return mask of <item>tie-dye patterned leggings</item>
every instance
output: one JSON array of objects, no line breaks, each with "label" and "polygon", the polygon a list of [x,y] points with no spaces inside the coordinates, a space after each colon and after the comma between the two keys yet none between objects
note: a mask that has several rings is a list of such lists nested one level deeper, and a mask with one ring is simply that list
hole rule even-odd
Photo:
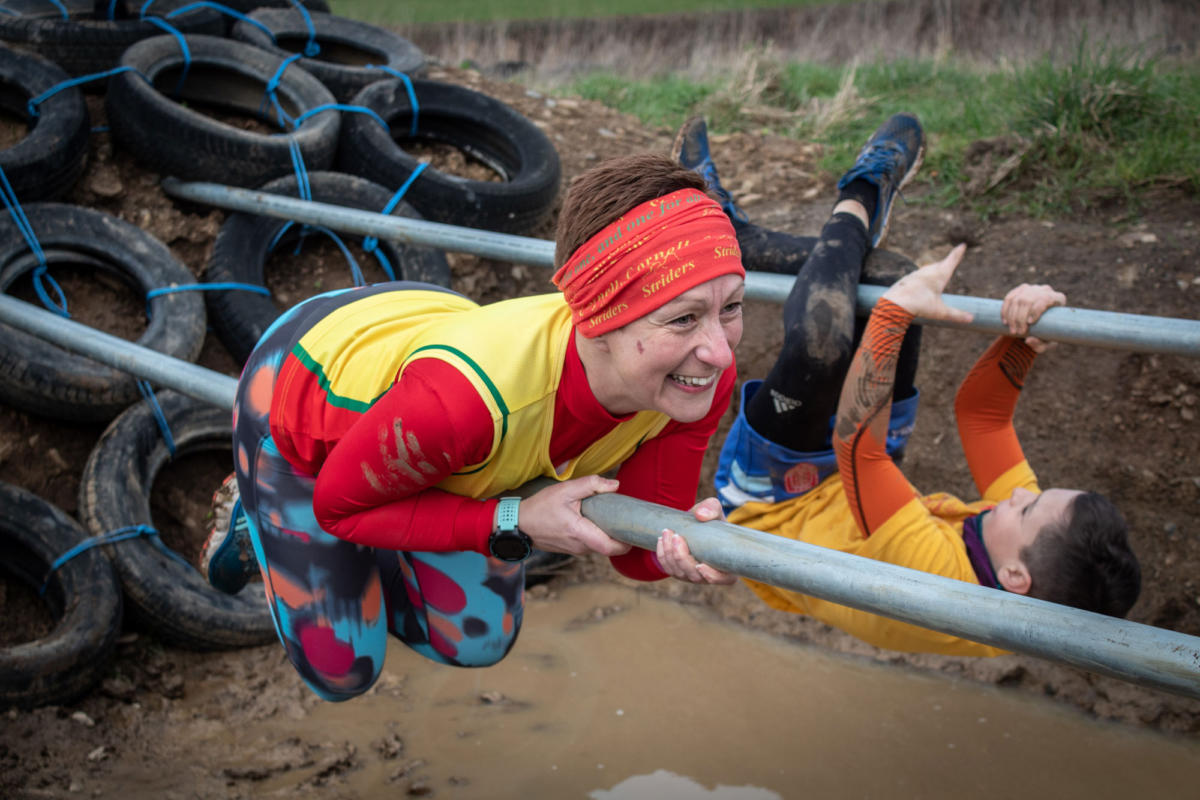
[{"label": "tie-dye patterned leggings", "polygon": [[234,458],[239,489],[277,633],[296,670],[320,697],[333,701],[349,699],[369,690],[381,671],[389,632],[415,651],[437,662],[458,666],[490,666],[503,658],[515,642],[523,617],[524,565],[505,562],[473,552],[402,552],[359,546],[325,533],[316,522],[311,505],[315,476],[298,471],[280,455],[269,433],[269,410],[274,378],[285,355],[310,325],[345,293],[333,292],[311,299],[286,313],[265,333],[243,370],[234,409]]}]

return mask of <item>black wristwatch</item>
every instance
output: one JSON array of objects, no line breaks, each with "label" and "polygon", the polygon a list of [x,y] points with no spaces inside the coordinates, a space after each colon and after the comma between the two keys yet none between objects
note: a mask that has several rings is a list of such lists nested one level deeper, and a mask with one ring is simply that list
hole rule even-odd
[{"label": "black wristwatch", "polygon": [[502,497],[497,507],[495,527],[488,541],[490,551],[493,556],[504,561],[513,562],[522,561],[530,555],[533,549],[532,539],[518,527],[518,519],[519,497]]}]

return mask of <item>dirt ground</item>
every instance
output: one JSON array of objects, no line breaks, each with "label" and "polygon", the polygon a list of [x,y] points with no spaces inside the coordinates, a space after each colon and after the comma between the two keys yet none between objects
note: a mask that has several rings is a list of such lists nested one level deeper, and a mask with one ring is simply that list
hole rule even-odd
[{"label": "dirt ground", "polygon": [[[1183,357],[1139,354],[1063,345],[1038,361],[1016,419],[1029,459],[1045,485],[1091,488],[1111,496],[1128,517],[1144,576],[1142,596],[1130,617],[1139,622],[1200,636],[1200,525],[1200,456],[1195,418],[1200,387],[1200,361]],[[943,254],[957,241],[971,246],[950,292],[998,299],[1019,281],[1048,282],[1067,293],[1070,305],[1167,317],[1197,318],[1200,199],[1177,190],[1154,191],[1139,211],[1119,204],[1063,219],[1037,220],[1010,215],[984,221],[968,211],[924,204],[919,183],[895,212],[888,247],[920,263]],[[123,635],[107,678],[92,695],[71,706],[5,712],[0,727],[0,795],[9,797],[112,796],[132,764],[160,762],[171,754],[203,759],[182,741],[162,749],[191,684],[215,673],[252,689],[212,697],[206,713],[234,724],[248,712],[287,721],[290,708],[308,705],[276,645],[234,652],[198,653],[170,648],[131,627]],[[982,660],[899,654],[877,650],[810,619],[771,611],[743,588],[700,588],[667,581],[640,590],[711,608],[722,617],[793,640],[882,662],[902,664],[1048,697],[1097,716],[1190,738],[1200,734],[1200,703],[1021,655]],[[816,148],[770,136],[738,133],[713,139],[722,180],[757,224],[814,235],[830,206],[832,177],[815,172]],[[103,210],[139,225],[166,243],[199,276],[223,215],[186,213],[167,200],[156,181],[102,132],[93,134],[89,169],[68,200]],[[438,67],[430,77],[458,82],[500,98],[533,120],[555,141],[567,178],[605,158],[638,150],[667,151],[673,131],[644,129],[637,121],[590,102],[553,99],[467,71]],[[988,339],[950,329],[928,329],[919,378],[924,400],[905,466],[918,488],[974,496],[950,422],[953,390]],[[0,406],[0,480],[20,485],[74,514],[81,468],[102,427],[63,424]],[[156,524],[176,549],[193,554],[203,534],[209,496],[226,469],[222,459],[204,457],[168,469],[155,489]],[[451,254],[455,289],[483,302],[550,290],[547,272]],[[69,296],[76,319],[129,337],[139,298],[122,298],[120,287],[91,291],[83,282]],[[779,339],[778,306],[751,302],[737,364],[743,378],[763,374]],[[26,588],[4,579],[0,583],[0,644],[13,644],[51,624]],[[350,281],[336,250],[313,248],[304,258],[304,280],[327,289]],[[534,593],[548,600],[566,583],[621,580],[600,560],[583,560]],[[195,785],[186,796],[252,796],[254,777],[225,774],[211,785]],[[210,333],[199,363],[233,376],[237,366]],[[329,758],[329,776],[347,763],[327,754],[309,754],[310,759]],[[92,97],[93,124],[99,124],[104,110]],[[408,783],[409,794],[428,794],[428,787]],[[533,235],[550,238],[549,221]]]}]

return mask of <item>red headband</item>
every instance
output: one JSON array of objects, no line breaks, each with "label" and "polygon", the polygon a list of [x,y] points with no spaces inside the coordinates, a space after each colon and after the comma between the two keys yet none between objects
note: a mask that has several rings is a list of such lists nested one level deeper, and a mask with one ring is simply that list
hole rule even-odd
[{"label": "red headband", "polygon": [[737,240],[727,216],[716,202],[696,189],[685,189],[651,200],[631,209],[579,247],[553,277],[554,284],[563,292],[578,330],[589,339],[620,327],[647,314],[694,287],[725,274],[745,275]]}]

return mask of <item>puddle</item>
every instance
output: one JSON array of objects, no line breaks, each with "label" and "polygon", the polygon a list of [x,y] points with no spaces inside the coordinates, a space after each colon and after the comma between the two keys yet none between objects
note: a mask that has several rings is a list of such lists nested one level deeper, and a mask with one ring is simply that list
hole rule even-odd
[{"label": "puddle", "polygon": [[[703,609],[685,607],[614,584],[568,587],[555,599],[530,602],[525,627],[511,655],[497,667],[470,671],[433,665],[396,643],[390,650],[380,692],[348,703],[316,705],[294,731],[367,749],[389,729],[404,740],[401,762],[417,760],[421,789],[438,798],[530,798],[759,800],[838,797],[998,798],[1027,797],[1073,798],[1186,796],[1200,784],[1200,743],[1092,720],[1055,704],[994,688],[833,655],[723,622]],[[389,781],[399,762],[374,760],[343,776],[354,797],[396,797],[405,791]],[[261,790],[283,790],[268,779]]]}]

